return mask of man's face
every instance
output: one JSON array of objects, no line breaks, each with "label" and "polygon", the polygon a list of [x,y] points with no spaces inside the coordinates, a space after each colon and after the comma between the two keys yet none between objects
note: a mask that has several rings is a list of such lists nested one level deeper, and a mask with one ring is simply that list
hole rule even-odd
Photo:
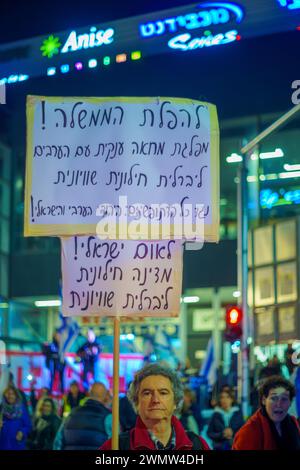
[{"label": "man's face", "polygon": [[285,388],[281,387],[277,387],[269,391],[268,397],[263,397],[262,402],[266,409],[267,413],[269,417],[274,423],[278,423],[282,421],[286,416],[288,412],[289,408],[291,404],[289,392]]},{"label": "man's face", "polygon": [[147,377],[141,382],[138,395],[138,403],[137,410],[140,417],[145,424],[149,421],[159,421],[161,420],[170,421],[176,407],[174,400],[174,395],[171,382],[168,378],[160,375],[154,375]]}]

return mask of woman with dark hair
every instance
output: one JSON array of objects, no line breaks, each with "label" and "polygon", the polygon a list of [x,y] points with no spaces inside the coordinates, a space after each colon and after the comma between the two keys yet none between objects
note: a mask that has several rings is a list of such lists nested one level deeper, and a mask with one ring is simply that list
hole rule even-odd
[{"label": "woman with dark hair", "polygon": [[264,381],[259,391],[260,397],[260,408],[253,414],[242,428],[238,432],[235,437],[233,445],[233,450],[300,450],[300,429],[296,418],[288,414],[288,412],[295,394],[294,386],[287,380],[280,376],[272,376]]},{"label": "woman with dark hair", "polygon": [[25,405],[22,400],[22,399],[16,388],[12,386],[8,386],[3,393],[3,399],[0,408],[0,450],[25,450],[26,439],[31,429],[31,422]]},{"label": "woman with dark hair", "polygon": [[28,448],[35,450],[51,450],[53,447],[53,442],[56,434],[61,423],[61,419],[57,416],[56,411],[56,407],[53,399],[49,397],[44,397],[41,403],[40,414],[36,417],[34,421],[33,430],[30,436],[28,443]]}]

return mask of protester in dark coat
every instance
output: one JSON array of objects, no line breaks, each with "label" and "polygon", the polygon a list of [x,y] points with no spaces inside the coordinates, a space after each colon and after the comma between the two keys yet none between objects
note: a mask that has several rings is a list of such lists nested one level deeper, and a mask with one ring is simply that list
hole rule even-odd
[{"label": "protester in dark coat", "polygon": [[213,446],[215,450],[227,450],[231,449],[234,436],[244,423],[243,417],[239,407],[233,405],[234,399],[230,390],[225,390],[220,394],[218,406],[216,407],[212,416],[208,427],[207,434],[213,442]]},{"label": "protester in dark coat", "polygon": [[191,431],[195,433],[195,434],[199,434],[199,427],[197,422],[193,414],[192,407],[196,400],[195,395],[193,391],[187,387],[185,387],[184,390],[183,404],[181,412],[179,416],[180,421],[186,431]]},{"label": "protester in dark coat", "polygon": [[101,348],[96,339],[94,331],[91,328],[88,332],[88,341],[85,343],[78,349],[77,354],[80,358],[83,364],[83,385],[86,391],[89,387],[88,374],[91,373],[94,381],[95,379],[96,368],[99,360],[99,355],[101,351]]},{"label": "protester in dark coat", "polygon": [[111,436],[112,430],[112,415],[110,410],[106,408],[105,404],[107,400],[107,390],[103,384],[95,382],[90,390],[90,396],[83,405],[73,409],[70,414],[60,428],[55,438],[53,450],[95,450],[105,441]]},{"label": "protester in dark coat", "polygon": [[120,423],[121,431],[127,431],[133,428],[135,425],[136,420],[137,416],[135,412],[131,403],[126,395],[122,397],[121,397],[119,401],[119,409]]},{"label": "protester in dark coat", "polygon": [[280,376],[274,376],[265,380],[260,389],[260,409],[254,413],[242,428],[236,434],[233,445],[233,450],[300,450],[300,429],[296,418],[288,414],[288,412],[295,394],[294,386],[287,380]]},{"label": "protester in dark coat", "polygon": [[9,385],[4,391],[0,411],[0,450],[25,450],[26,439],[31,429],[31,421],[25,405],[22,401],[17,389]]},{"label": "protester in dark coat", "polygon": [[57,330],[53,336],[53,339],[51,343],[45,344],[43,348],[46,360],[46,366],[50,372],[50,382],[49,386],[51,393],[54,385],[55,375],[57,371],[59,375],[59,386],[62,393],[64,393],[64,378],[65,360],[62,352],[60,343],[61,341],[61,336]]}]

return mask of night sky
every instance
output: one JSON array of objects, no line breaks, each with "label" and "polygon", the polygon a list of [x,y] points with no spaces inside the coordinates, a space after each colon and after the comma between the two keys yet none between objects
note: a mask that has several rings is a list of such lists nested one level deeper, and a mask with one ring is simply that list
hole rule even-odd
[{"label": "night sky", "polygon": [[92,23],[99,23],[142,14],[159,10],[173,8],[182,5],[188,5],[194,3],[193,0],[104,0],[97,1],[87,0],[76,1],[68,0],[50,0],[46,1],[36,0],[24,0],[12,1],[2,0],[0,10],[1,23],[0,30],[0,44],[50,33],[57,32],[72,28],[77,28],[86,26]]}]

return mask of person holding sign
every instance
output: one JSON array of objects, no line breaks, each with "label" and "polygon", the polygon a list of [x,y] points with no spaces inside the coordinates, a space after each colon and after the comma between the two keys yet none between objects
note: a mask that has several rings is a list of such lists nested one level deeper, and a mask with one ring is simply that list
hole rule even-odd
[{"label": "person holding sign", "polygon": [[[181,406],[183,398],[183,388],[179,378],[174,370],[159,364],[148,364],[136,373],[135,377],[129,388],[128,397],[132,403],[138,415],[135,427],[131,430],[120,434],[119,439],[119,450],[209,450],[209,447],[203,439],[193,432],[186,432],[180,422],[174,415],[175,411]],[[100,447],[100,450],[111,450],[112,446],[112,440],[110,439]]]}]

